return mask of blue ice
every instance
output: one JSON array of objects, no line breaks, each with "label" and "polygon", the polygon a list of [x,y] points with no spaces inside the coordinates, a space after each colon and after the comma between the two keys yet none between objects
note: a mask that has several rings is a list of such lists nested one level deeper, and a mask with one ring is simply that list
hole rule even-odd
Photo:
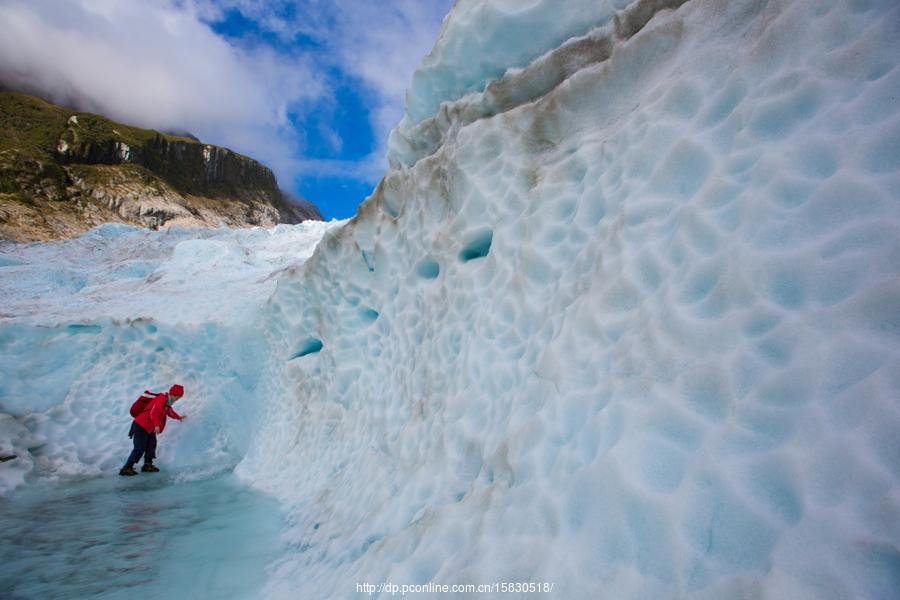
[{"label": "blue ice", "polygon": [[302,357],[311,354],[318,353],[324,346],[323,341],[317,338],[310,337],[302,341],[294,354],[290,356],[289,360]]}]

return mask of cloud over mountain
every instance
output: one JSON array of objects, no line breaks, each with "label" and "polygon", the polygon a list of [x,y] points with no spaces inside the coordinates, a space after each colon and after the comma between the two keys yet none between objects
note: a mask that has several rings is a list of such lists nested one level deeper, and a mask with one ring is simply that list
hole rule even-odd
[{"label": "cloud over mountain", "polygon": [[[327,2],[305,0],[262,2],[255,0],[166,0],[150,2],[135,0],[9,0],[0,5],[0,19],[5,35],[0,38],[0,82],[35,93],[54,101],[146,127],[190,131],[203,140],[233,148],[269,164],[287,188],[297,176],[339,176],[373,181],[384,167],[384,141],[402,114],[405,86],[423,54],[429,50],[449,0],[424,3],[402,0],[381,4],[350,0]],[[369,155],[346,157],[340,127],[328,120],[342,118],[338,87],[351,86],[360,99],[369,128]],[[216,26],[237,16],[243,26],[231,29]],[[312,145],[328,150],[329,155],[309,154]]]}]

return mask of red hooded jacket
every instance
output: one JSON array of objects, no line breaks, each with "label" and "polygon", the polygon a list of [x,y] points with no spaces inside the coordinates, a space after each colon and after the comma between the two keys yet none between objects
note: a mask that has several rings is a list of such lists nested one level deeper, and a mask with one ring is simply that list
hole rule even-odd
[{"label": "red hooded jacket", "polygon": [[173,407],[165,405],[169,395],[165,393],[160,393],[152,400],[147,404],[147,408],[134,419],[148,433],[152,434],[158,426],[160,433],[164,430],[168,416],[180,421],[183,417],[174,411]]}]

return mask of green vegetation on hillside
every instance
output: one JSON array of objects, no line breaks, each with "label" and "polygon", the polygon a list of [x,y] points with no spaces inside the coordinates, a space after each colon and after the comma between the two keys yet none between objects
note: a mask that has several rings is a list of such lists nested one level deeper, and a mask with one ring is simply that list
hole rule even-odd
[{"label": "green vegetation on hillside", "polygon": [[307,218],[322,218],[314,206],[287,203],[271,170],[256,161],[227,149],[203,143],[195,139],[122,124],[94,114],[65,108],[26,94],[0,91],[0,239],[47,239],[76,234],[103,222],[118,221],[160,228],[170,222],[238,226],[294,223]]},{"label": "green vegetation on hillside", "polygon": [[69,117],[76,116],[78,125],[76,131],[78,144],[102,143],[112,140],[120,141],[134,147],[143,145],[158,137],[173,142],[200,144],[196,140],[186,137],[180,137],[118,123],[94,114],[67,109],[50,103],[36,97],[14,92],[0,92],[0,151],[12,150],[28,156],[51,155],[56,151],[58,141],[67,134]]},{"label": "green vegetation on hillside", "polygon": [[49,178],[61,185],[65,185],[65,175],[53,166],[129,164],[141,165],[181,193],[243,200],[263,194],[277,202],[279,198],[276,181],[270,170],[254,160],[227,149],[201,143],[195,139],[127,125],[90,113],[77,111],[54,105],[36,97],[14,92],[0,92],[0,168],[5,172],[0,178],[0,193],[28,192],[15,182],[21,179],[21,171],[34,171],[34,164],[23,168],[23,161],[36,160],[42,178]]}]

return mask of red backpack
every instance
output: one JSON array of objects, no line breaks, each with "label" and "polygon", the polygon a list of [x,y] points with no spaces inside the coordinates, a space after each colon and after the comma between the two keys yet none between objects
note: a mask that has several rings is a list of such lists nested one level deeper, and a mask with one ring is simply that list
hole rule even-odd
[{"label": "red backpack", "polygon": [[150,402],[159,394],[147,390],[131,405],[130,412],[131,416],[136,418],[141,413],[150,408]]}]

